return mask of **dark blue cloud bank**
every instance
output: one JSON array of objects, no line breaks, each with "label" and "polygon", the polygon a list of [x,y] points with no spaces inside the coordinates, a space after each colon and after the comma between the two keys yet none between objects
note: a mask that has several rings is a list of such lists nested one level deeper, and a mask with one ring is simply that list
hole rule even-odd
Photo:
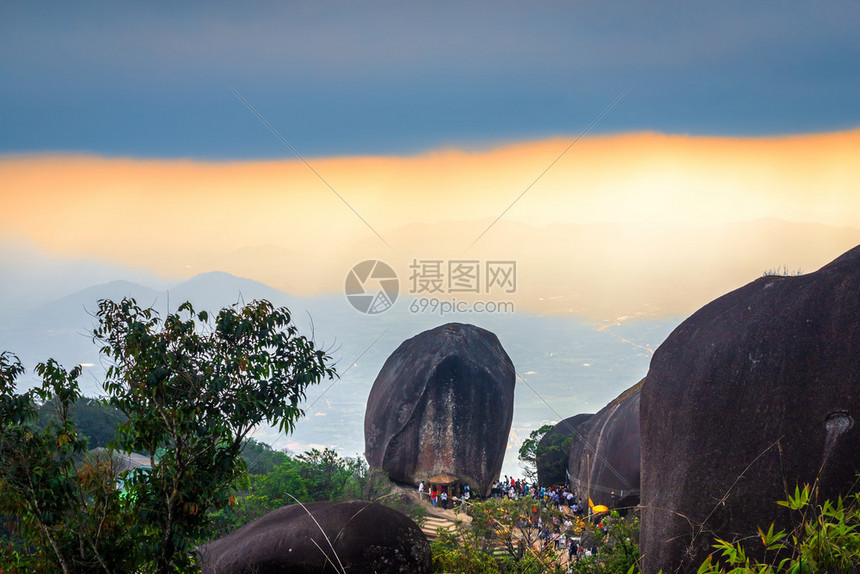
[{"label": "dark blue cloud bank", "polygon": [[387,3],[293,2],[154,4],[30,2],[0,3],[0,153],[85,152],[109,155],[227,159],[283,157],[290,154],[231,93],[224,83],[234,85],[302,154],[311,155],[414,153],[442,146],[480,147],[500,142],[580,133],[631,82],[635,88],[595,127],[594,134],[647,129],[673,133],[728,135],[782,134],[849,129],[860,126],[860,37],[852,27],[860,18],[860,3],[838,1],[825,3],[793,2],[722,3],[559,2]]}]

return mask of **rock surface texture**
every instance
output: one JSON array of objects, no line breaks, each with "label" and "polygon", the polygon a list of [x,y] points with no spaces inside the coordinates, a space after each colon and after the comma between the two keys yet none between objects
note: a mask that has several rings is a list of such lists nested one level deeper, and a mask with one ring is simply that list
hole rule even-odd
[{"label": "rock surface texture", "polygon": [[199,548],[203,574],[279,574],[286,571],[297,574],[348,572],[361,574],[426,573],[431,572],[431,549],[426,537],[413,521],[401,513],[379,504],[362,501],[315,503],[282,507],[224,537]]},{"label": "rock surface texture", "polygon": [[574,440],[570,448],[568,466],[572,479],[574,493],[586,503],[588,494],[595,505],[618,506],[635,506],[638,502],[640,483],[640,429],[639,424],[640,382],[624,392],[597,413],[578,429],[581,436],[586,441]]},{"label": "rock surface texture", "polygon": [[575,436],[581,432],[580,427],[591,418],[594,414],[578,414],[561,421],[542,437],[538,444],[538,453],[536,457],[536,466],[538,477],[538,481],[541,486],[564,485],[568,482],[567,477],[568,461],[570,446],[577,440]]},{"label": "rock surface texture", "polygon": [[370,466],[384,470],[395,481],[412,484],[441,473],[453,474],[464,484],[469,484],[473,491],[486,496],[500,473],[512,420],[515,379],[514,366],[495,335],[489,331],[467,324],[451,323],[421,333],[403,342],[385,362],[370,392],[365,417],[365,453]]},{"label": "rock surface texture", "polygon": [[[819,475],[819,502],[848,491],[860,470],[860,433],[856,420],[860,409],[860,245],[814,273],[800,276],[765,276],[706,305],[679,326],[655,352],[641,394],[643,512],[641,531],[642,572],[693,572],[711,550],[714,537],[731,541],[756,534],[756,526],[791,530],[789,513],[774,501],[785,500],[784,483],[793,492],[795,485],[812,484]],[[748,549],[754,556],[762,546],[753,535]]]}]

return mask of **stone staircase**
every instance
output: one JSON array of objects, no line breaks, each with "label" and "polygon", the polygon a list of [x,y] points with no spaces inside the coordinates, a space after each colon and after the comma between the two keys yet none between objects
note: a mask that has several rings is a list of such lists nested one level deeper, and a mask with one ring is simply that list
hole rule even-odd
[{"label": "stone staircase", "polygon": [[[422,530],[429,540],[434,540],[438,537],[437,528],[441,527],[449,530],[453,528],[455,519],[452,511],[440,511],[438,514],[431,511],[428,515],[422,528]],[[442,514],[450,514],[453,516],[449,517]]]},{"label": "stone staircase", "polygon": [[427,516],[424,524],[422,530],[430,541],[434,540],[438,537],[437,532],[437,527],[442,527],[449,530],[453,528],[456,520],[461,520],[465,522],[471,522],[471,517],[463,513],[456,513],[450,508],[444,511],[440,506],[434,508],[426,495],[420,499],[417,492],[411,489],[401,488],[401,492],[408,495],[415,502],[427,509]]}]

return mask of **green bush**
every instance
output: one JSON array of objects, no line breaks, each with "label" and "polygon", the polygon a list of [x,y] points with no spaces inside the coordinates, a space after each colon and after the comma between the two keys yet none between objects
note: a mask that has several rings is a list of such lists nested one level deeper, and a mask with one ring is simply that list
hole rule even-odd
[{"label": "green bush", "polygon": [[387,476],[379,470],[370,469],[363,457],[348,458],[339,456],[335,451],[326,448],[322,452],[315,448],[293,458],[281,453],[283,460],[268,472],[248,476],[246,487],[234,493],[231,504],[218,508],[213,508],[210,515],[212,526],[202,543],[221,537],[256,519],[278,508],[300,502],[355,500],[376,501],[404,513],[422,527],[428,511],[422,505],[416,504],[396,491]]},{"label": "green bush", "polygon": [[453,531],[439,530],[439,538],[432,544],[434,572],[442,572],[536,574],[566,572],[566,563],[563,557],[564,553],[555,551],[552,544],[541,539],[538,518],[542,525],[563,525],[564,515],[553,507],[527,497],[517,500],[491,500],[473,503],[466,508],[472,522],[456,521]]},{"label": "green bush", "polygon": [[848,574],[860,571],[860,493],[855,492],[844,498],[840,497],[835,501],[826,500],[820,506],[813,503],[815,489],[805,485],[802,489],[796,486],[794,494],[777,503],[792,510],[796,519],[795,527],[789,532],[781,530],[775,532],[773,524],[765,531],[760,528],[757,533],[768,557],[763,560],[751,559],[739,543],[720,540],[714,545],[715,553],[707,558],[698,570],[698,574],[811,574],[815,573]]},{"label": "green bush", "polygon": [[593,532],[595,537],[595,544],[598,548],[597,555],[584,558],[571,565],[571,572],[579,574],[622,574],[635,572],[638,566],[639,552],[638,542],[639,532],[639,524],[638,517],[628,520],[619,516],[617,512],[612,511],[610,515],[599,520]]}]

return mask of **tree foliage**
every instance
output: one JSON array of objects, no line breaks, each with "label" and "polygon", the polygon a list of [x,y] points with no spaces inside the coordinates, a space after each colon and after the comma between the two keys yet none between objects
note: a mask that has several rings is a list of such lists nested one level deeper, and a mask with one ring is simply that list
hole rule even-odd
[{"label": "tree foliage", "polygon": [[272,471],[277,466],[287,461],[289,458],[286,453],[274,450],[269,444],[259,442],[252,438],[244,440],[241,452],[246,464],[248,473],[252,475],[259,474],[266,474]]},{"label": "tree foliage", "polygon": [[583,539],[587,545],[596,546],[598,551],[596,555],[585,557],[571,564],[571,572],[577,574],[632,574],[637,571],[639,558],[639,523],[637,517],[630,519],[620,517],[614,510],[610,515],[604,515],[597,521],[589,524],[588,533]]},{"label": "tree foliage", "polygon": [[[452,530],[438,529],[439,538],[432,543],[434,572],[543,574],[564,573],[595,574],[631,574],[636,571],[638,560],[638,520],[628,521],[614,513],[583,520],[568,516],[570,526],[565,523],[565,515],[551,505],[526,497],[516,500],[490,500],[470,505],[468,512],[472,522],[458,521]],[[598,547],[596,555],[569,561],[566,543],[568,538],[587,548]],[[564,543],[557,550],[553,542],[555,532],[560,534]]]},{"label": "tree foliage", "polygon": [[491,552],[486,551],[482,546],[482,541],[471,535],[463,527],[463,521],[459,520],[455,524],[454,529],[439,528],[437,532],[437,539],[431,543],[433,572],[443,573],[454,572],[462,574],[499,574],[499,567]]},{"label": "tree foliage", "polygon": [[[127,514],[122,513],[117,490],[113,486],[113,470],[109,461],[84,458],[87,443],[76,431],[70,415],[73,406],[80,397],[77,380],[81,372],[79,366],[68,372],[52,360],[37,366],[36,371],[44,379],[41,386],[24,393],[15,393],[15,380],[24,370],[17,358],[5,352],[0,355],[0,510],[10,519],[18,545],[7,544],[0,555],[0,566],[3,572],[124,572],[133,567],[131,541],[125,534],[128,527]],[[50,404],[56,410],[43,426],[37,424],[40,405]]]},{"label": "tree foliage", "polygon": [[[564,520],[563,514],[552,506],[525,496],[517,500],[498,500],[492,499],[470,505],[468,511],[472,522],[458,521],[452,531],[439,528],[439,538],[432,544],[434,560],[434,572],[467,572],[479,574],[500,572],[526,574],[549,574],[566,572],[567,566],[562,553],[554,548],[549,532],[554,529],[561,530]],[[578,534],[584,525],[576,525],[577,533],[572,529],[567,535]]]},{"label": "tree foliage", "polygon": [[[550,477],[566,477],[570,448],[573,441],[573,437],[562,433],[551,431],[545,435],[538,445],[535,454],[535,466],[543,469],[543,473],[539,473],[538,480],[540,481],[542,476]],[[541,486],[552,486],[552,484],[541,484]],[[567,479],[563,478],[562,482],[566,483]],[[543,480],[550,480],[546,478]]]},{"label": "tree foliage", "polygon": [[308,385],[335,374],[327,364],[329,357],[298,333],[286,308],[275,308],[267,301],[255,301],[244,307],[223,308],[210,325],[208,312],[196,313],[188,302],[162,321],[153,309],[141,309],[132,298],[118,302],[100,300],[95,340],[102,344],[101,353],[111,362],[104,385],[111,404],[129,418],[119,428],[117,447],[123,451],[148,453],[152,468],[131,470],[125,478],[128,499],[141,518],[135,533],[147,556],[154,556],[154,571],[165,573],[190,564],[195,540],[203,534],[209,507],[227,504],[246,467],[240,454],[243,441],[255,426],[264,422],[290,432],[302,412],[299,406]]},{"label": "tree foliage", "polygon": [[[14,379],[24,371],[17,359],[5,353],[0,356],[0,511],[17,520],[17,532],[23,544],[4,553],[1,571],[92,572],[194,572],[196,541],[205,536],[211,509],[229,505],[237,488],[247,484],[242,447],[254,426],[268,423],[289,432],[302,413],[300,406],[308,386],[335,375],[328,356],[295,330],[288,311],[264,301],[222,309],[214,319],[185,303],[162,320],[154,310],[140,308],[132,298],[120,302],[100,301],[94,338],[109,365],[104,385],[108,405],[123,414],[111,447],[117,453],[143,452],[149,459],[148,468],[117,468],[115,456],[83,458],[86,443],[77,433],[71,417],[72,406],[81,399],[77,384],[80,367],[66,371],[51,360],[36,368],[44,381],[42,387],[21,395],[14,391]],[[42,429],[36,425],[38,407],[47,403],[57,410]],[[115,488],[115,477],[124,490]]]},{"label": "tree foliage", "polygon": [[[117,428],[126,418],[120,411],[107,405],[99,399],[86,397],[80,397],[70,406],[68,414],[79,437],[86,440],[88,449],[103,448],[115,439]],[[39,406],[36,424],[39,428],[44,428],[52,421],[57,421],[57,407],[55,399],[49,399]]]},{"label": "tree foliage", "polygon": [[335,451],[326,448],[321,451],[315,448],[294,457],[283,455],[285,460],[269,472],[250,475],[249,489],[235,493],[235,504],[213,511],[213,526],[209,533],[209,538],[214,539],[226,535],[247,523],[283,506],[301,502],[352,500],[367,500],[379,502],[404,513],[421,525],[426,518],[426,509],[395,493],[391,482],[383,472],[370,468],[363,457],[348,458],[339,456]]},{"label": "tree foliage", "polygon": [[537,482],[537,464],[538,458],[541,454],[540,442],[543,437],[554,428],[553,425],[546,424],[531,432],[528,438],[524,440],[519,450],[519,459],[523,464],[523,468],[526,479],[532,482]]},{"label": "tree foliage", "polygon": [[714,554],[706,559],[698,570],[699,574],[811,574],[816,573],[855,574],[860,564],[860,492],[854,492],[845,497],[838,497],[835,501],[827,500],[819,505],[814,503],[815,488],[805,484],[804,488],[796,487],[793,494],[788,493],[787,500],[776,503],[792,510],[796,520],[794,528],[789,532],[782,530],[776,532],[773,524],[766,530],[759,528],[758,539],[766,553],[766,558],[761,560],[750,558],[741,543],[722,540],[716,541]]}]

